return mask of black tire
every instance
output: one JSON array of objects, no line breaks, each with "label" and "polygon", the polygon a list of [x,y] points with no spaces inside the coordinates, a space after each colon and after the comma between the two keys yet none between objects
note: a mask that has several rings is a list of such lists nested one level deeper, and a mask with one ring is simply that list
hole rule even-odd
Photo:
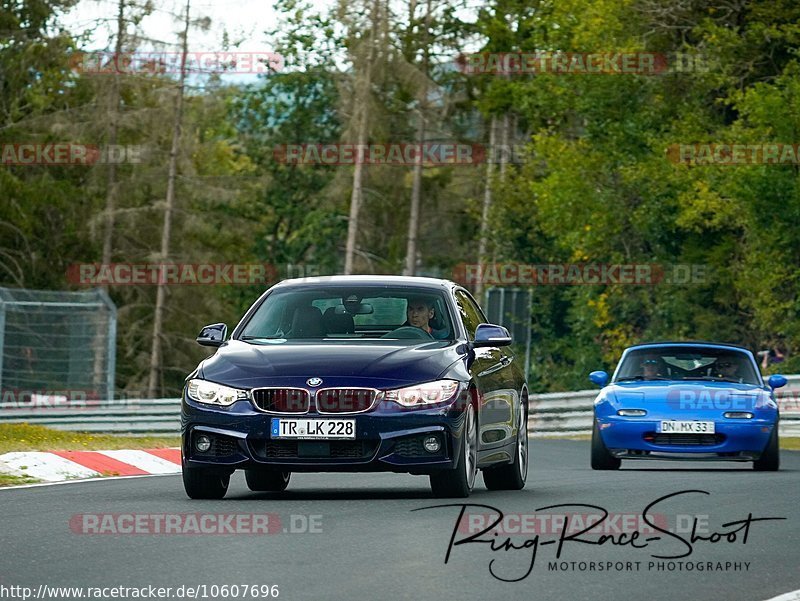
[{"label": "black tire", "polygon": [[591,447],[591,467],[595,470],[615,470],[620,468],[621,460],[611,455],[603,442],[596,421],[592,432]]},{"label": "black tire", "polygon": [[515,455],[512,463],[483,469],[484,484],[488,490],[521,490],[525,486],[528,469],[528,443],[527,420],[528,412],[527,403],[527,397],[522,397],[518,414],[517,433],[517,438],[515,442]]},{"label": "black tire", "polygon": [[251,491],[260,492],[279,492],[284,491],[287,487],[292,473],[288,471],[266,471],[262,470],[246,469],[245,474],[246,484]]},{"label": "black tire", "polygon": [[465,498],[469,496],[474,485],[477,474],[477,433],[478,429],[474,406],[470,402],[465,413],[464,436],[457,464],[455,469],[439,471],[430,475],[430,485],[434,496],[438,498]]},{"label": "black tire", "polygon": [[186,494],[193,499],[222,499],[225,495],[228,489],[230,478],[230,474],[221,473],[220,471],[206,468],[188,468],[184,465],[182,469],[183,482]]},{"label": "black tire", "polygon": [[779,443],[778,426],[776,422],[773,431],[767,444],[759,459],[754,461],[753,466],[754,470],[759,471],[775,471],[779,470],[780,462]]}]

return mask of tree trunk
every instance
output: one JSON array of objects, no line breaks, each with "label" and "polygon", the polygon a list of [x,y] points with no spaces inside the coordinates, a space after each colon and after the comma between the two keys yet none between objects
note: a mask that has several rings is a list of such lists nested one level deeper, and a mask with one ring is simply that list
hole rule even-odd
[{"label": "tree trunk", "polygon": [[[415,276],[417,253],[417,239],[419,228],[419,220],[421,196],[422,173],[423,173],[422,159],[420,156],[420,161],[414,165],[408,234],[405,267],[402,275]],[[420,107],[419,124],[417,130],[417,142],[421,147],[424,142],[425,131],[423,111]]]},{"label": "tree trunk", "polygon": [[[115,161],[109,161],[107,169],[107,187],[105,209],[105,218],[103,239],[102,264],[108,264],[112,261],[113,255],[112,245],[118,187],[116,165]],[[117,145],[120,96],[119,81],[119,72],[115,69],[113,74],[109,104],[110,109],[109,114],[110,118],[108,140],[109,148]],[[125,25],[124,16],[125,0],[118,0],[117,33],[115,47],[115,65],[117,63],[124,47],[124,41]]]},{"label": "tree trunk", "polygon": [[501,182],[505,182],[506,167],[511,150],[509,143],[511,118],[509,113],[507,111],[503,116],[502,132],[501,137],[501,148],[500,161],[499,178]]},{"label": "tree trunk", "polygon": [[488,223],[492,199],[492,182],[494,170],[495,150],[497,119],[493,114],[490,124],[489,141],[488,152],[484,153],[487,157],[486,174],[480,229],[478,256],[479,269],[477,271],[479,278],[475,288],[475,295],[479,303],[482,303],[483,287],[483,266],[486,260],[486,256],[488,229]]},{"label": "tree trunk", "polygon": [[480,303],[483,292],[482,276],[484,269],[484,265],[490,260],[487,256],[489,220],[492,202],[492,179],[495,161],[499,162],[499,181],[504,182],[507,164],[511,149],[509,142],[510,137],[514,137],[511,129],[515,129],[516,119],[507,112],[503,114],[500,136],[500,146],[496,147],[497,130],[498,122],[496,116],[492,116],[490,135],[486,180],[484,192],[484,201],[482,211],[478,257],[478,261],[481,266],[478,271],[481,277],[476,285],[475,293]]},{"label": "tree trunk", "polygon": [[[105,205],[102,256],[101,260],[102,264],[107,265],[113,261],[113,249],[112,245],[118,187],[116,163],[111,159],[107,166],[107,185]],[[109,101],[109,126],[106,153],[117,144],[120,97],[119,80],[119,72],[115,70],[111,83],[111,91]],[[105,372],[108,362],[103,361],[107,340],[99,330],[95,337],[94,343],[95,357],[93,369],[93,379],[95,392],[106,388],[107,377]],[[124,47],[125,23],[124,16],[125,0],[118,0],[117,27],[117,33],[115,47],[115,58],[120,56]],[[112,395],[113,391],[107,390],[104,396]],[[109,287],[103,283],[102,288],[107,292]]]},{"label": "tree trunk", "polygon": [[[369,104],[375,41],[375,31],[378,26],[378,16],[379,0],[373,0],[372,15],[366,63],[362,78],[357,82],[354,103],[355,110],[358,114],[357,145],[360,149],[368,142],[369,111]],[[349,276],[353,272],[358,230],[358,221],[362,200],[363,161],[358,157],[354,169],[345,254],[344,274]]]},{"label": "tree trunk", "polygon": [[[169,159],[167,187],[162,234],[160,258],[163,263],[169,257],[172,229],[172,215],[174,210],[175,184],[177,172],[177,161],[180,147],[182,114],[185,83],[185,67],[188,50],[188,32],[190,21],[190,4],[191,0],[187,0],[182,43],[181,67],[176,99],[172,141]],[[152,339],[148,389],[148,397],[153,398],[160,392],[161,384],[162,342],[163,319],[166,294],[166,284],[161,280],[157,287],[156,303]]]},{"label": "tree trunk", "polygon": [[[414,166],[412,188],[405,267],[402,275],[414,276],[416,271],[417,249],[417,241],[419,229],[420,210],[423,169],[422,159]],[[417,143],[421,148],[425,141],[425,111],[427,103],[427,82],[429,53],[427,41],[431,15],[431,0],[426,2],[425,28],[423,62],[422,68],[423,72],[423,84],[420,95],[419,112],[419,121],[417,129]],[[413,13],[410,14],[413,20]]]}]

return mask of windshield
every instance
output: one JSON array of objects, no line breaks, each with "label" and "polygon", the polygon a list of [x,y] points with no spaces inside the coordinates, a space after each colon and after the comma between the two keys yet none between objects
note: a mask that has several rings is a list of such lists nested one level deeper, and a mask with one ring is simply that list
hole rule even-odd
[{"label": "windshield", "polygon": [[241,333],[240,339],[258,344],[272,340],[342,339],[354,340],[367,339],[384,339],[405,340],[411,343],[427,340],[453,340],[454,331],[443,293],[423,288],[397,287],[376,288],[372,287],[313,286],[278,289],[269,295],[250,318]]},{"label": "windshield", "polygon": [[743,352],[730,349],[721,349],[681,346],[636,349],[626,354],[615,376],[614,382],[645,380],[687,380],[722,381],[760,385],[759,379],[747,354]]}]

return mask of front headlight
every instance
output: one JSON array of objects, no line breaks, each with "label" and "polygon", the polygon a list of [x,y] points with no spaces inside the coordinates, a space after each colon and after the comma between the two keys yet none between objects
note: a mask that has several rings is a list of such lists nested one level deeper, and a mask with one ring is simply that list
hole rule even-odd
[{"label": "front headlight", "polygon": [[242,400],[247,399],[247,391],[233,388],[225,386],[201,379],[191,379],[187,385],[187,395],[192,399],[201,403],[224,406],[228,406],[238,400]]},{"label": "front headlight", "polygon": [[384,396],[385,400],[393,401],[405,407],[414,407],[437,404],[449,401],[457,394],[459,387],[458,381],[450,380],[441,380],[393,390],[385,391]]},{"label": "front headlight", "polygon": [[647,415],[647,411],[642,409],[619,409],[617,412],[618,415],[623,416],[632,416],[639,417]]}]

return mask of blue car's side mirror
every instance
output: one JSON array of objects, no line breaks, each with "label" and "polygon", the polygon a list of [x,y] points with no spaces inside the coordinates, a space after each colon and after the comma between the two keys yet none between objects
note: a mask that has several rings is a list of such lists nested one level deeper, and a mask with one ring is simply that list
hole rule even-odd
[{"label": "blue car's side mirror", "polygon": [[787,384],[787,378],[784,376],[775,374],[769,377],[768,382],[769,387],[774,390],[775,389],[783,387]]},{"label": "blue car's side mirror", "polygon": [[608,381],[609,377],[607,372],[601,370],[599,371],[594,371],[589,374],[590,381],[602,387],[606,385]]}]

